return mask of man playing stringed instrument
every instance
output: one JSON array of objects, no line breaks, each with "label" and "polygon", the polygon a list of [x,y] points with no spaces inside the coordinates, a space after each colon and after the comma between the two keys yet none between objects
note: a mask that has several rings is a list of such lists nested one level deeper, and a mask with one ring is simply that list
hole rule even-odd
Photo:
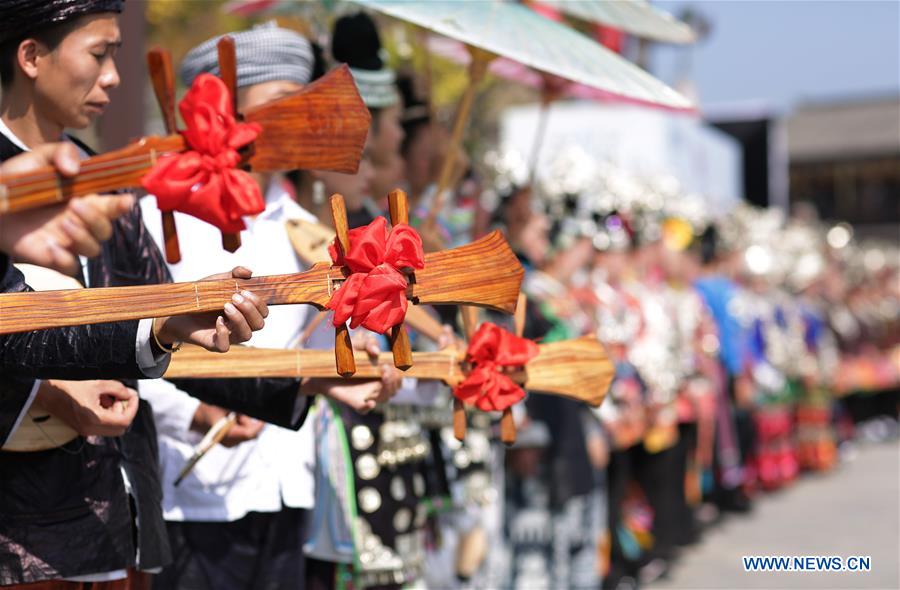
[{"label": "man playing stringed instrument", "polygon": [[[0,583],[13,584],[74,577],[78,582],[114,580],[125,588],[126,567],[156,568],[170,558],[158,501],[160,495],[155,452],[156,434],[148,405],[134,402],[131,411],[138,414],[124,438],[76,439],[68,448],[39,455],[0,453],[0,477],[4,482],[2,502],[6,514],[29,514],[21,519],[4,519],[0,533]],[[62,138],[65,127],[83,128],[101,113],[119,79],[113,59],[120,39],[116,16],[122,1],[63,0],[56,2],[21,1],[0,3],[0,79],[3,89],[0,105],[0,160]],[[36,377],[96,378],[153,377],[163,374],[174,343],[192,341],[211,350],[226,351],[231,343],[246,341],[254,329],[259,329],[268,310],[264,302],[250,293],[235,296],[222,313],[104,324],[95,327],[18,334],[0,339],[0,368],[4,375],[25,376],[30,399],[61,399],[59,389],[70,389],[61,398],[89,400],[90,396],[130,397],[120,384],[93,382],[68,385],[64,382],[32,381]],[[142,225],[138,208],[133,208],[113,224],[111,240],[83,268],[91,286],[158,283],[170,280],[160,253]],[[242,390],[246,383],[195,392],[198,396],[298,428],[306,402],[298,396],[295,388],[271,387],[266,398],[249,396]],[[11,269],[3,279],[3,291],[28,290],[20,274]],[[249,271],[237,268],[229,277],[249,278]],[[74,536],[80,541],[79,551],[72,551],[69,542]],[[73,423],[81,434],[101,434]]]},{"label": "man playing stringed instrument", "polygon": [[[141,394],[151,401],[160,431],[160,450],[164,491],[163,508],[171,545],[178,558],[153,581],[158,588],[238,588],[242,587],[297,588],[304,576],[303,536],[309,512],[313,508],[315,447],[311,419],[298,432],[250,421],[240,415],[221,445],[214,447],[184,476],[198,440],[226,411],[191,398],[164,380],[141,383]],[[314,220],[283,188],[276,175],[253,174],[265,199],[265,210],[255,217],[245,216],[240,248],[231,253],[220,248],[215,227],[187,215],[174,214],[181,235],[182,259],[170,269],[179,282],[203,277],[209,264],[247,264],[268,273],[301,272],[308,266],[295,256],[284,226],[290,219]],[[235,43],[237,104],[240,112],[299,90],[310,81],[314,58],[309,42],[293,31],[266,25],[228,35]],[[396,369],[386,365],[382,381],[344,383],[337,379],[296,380],[294,387],[310,395],[322,393],[364,412],[396,389]],[[304,345],[305,328],[314,315],[308,306],[293,305],[273,308],[266,328],[251,340],[255,346],[290,348]],[[219,36],[189,51],[182,64],[181,75],[188,86],[200,75],[216,71]],[[160,213],[152,198],[142,201],[145,223],[162,244]],[[216,567],[226,555],[229,568]],[[359,165],[364,176],[367,163]]]},{"label": "man playing stringed instrument", "polygon": [[[78,267],[77,255],[86,255],[99,250],[101,241],[107,238],[111,232],[110,221],[129,210],[134,202],[130,195],[106,198],[96,197],[83,201],[79,207],[65,207],[47,208],[25,214],[0,217],[0,272],[4,277],[9,270],[9,261],[5,252],[12,252],[18,259],[64,271]],[[133,411],[125,412],[120,404],[104,407],[100,389],[94,387],[84,393],[95,394],[87,399],[70,398],[73,406],[83,410],[81,421],[86,435],[121,434],[133,418]],[[77,172],[79,165],[75,148],[69,144],[48,144],[33,153],[19,155],[0,165],[0,174],[26,171],[52,163],[61,174],[69,175]],[[27,407],[33,385],[30,379],[20,379],[4,374],[4,380],[0,387],[0,446],[7,439]],[[64,336],[72,329],[53,331]],[[136,365],[132,377],[142,375]],[[71,392],[58,389],[63,396]]]}]

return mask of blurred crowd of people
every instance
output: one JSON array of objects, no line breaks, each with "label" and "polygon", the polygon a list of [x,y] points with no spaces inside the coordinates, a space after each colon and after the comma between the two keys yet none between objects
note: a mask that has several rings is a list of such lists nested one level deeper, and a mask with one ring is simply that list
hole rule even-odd
[{"label": "blurred crowd of people", "polygon": [[[233,33],[241,110],[297,90],[336,64],[347,63],[373,121],[358,173],[304,171],[258,177],[267,210],[247,222],[240,250],[221,251],[215,228],[177,213],[184,257],[177,265],[163,262],[160,212],[151,196],[122,219],[103,266],[88,266],[87,278],[105,285],[197,280],[210,272],[244,264],[258,274],[298,272],[315,263],[296,252],[290,228],[330,226],[329,195],[344,195],[351,227],[366,226],[387,209],[385,195],[399,186],[410,196],[411,224],[421,232],[426,252],[467,243],[499,227],[526,269],[526,337],[544,343],[595,334],[616,364],[616,377],[600,408],[533,391],[513,412],[519,439],[508,449],[498,441],[498,417],[471,411],[465,441],[453,438],[451,390],[439,383],[412,380],[385,366],[381,380],[350,382],[334,379],[165,380],[145,370],[136,425],[120,437],[95,435],[31,457],[0,452],[0,585],[65,582],[72,588],[120,581],[118,588],[542,588],[632,588],[665,574],[672,561],[724,512],[751,510],[756,494],[790,485],[802,472],[832,470],[860,426],[868,438],[896,436],[900,359],[900,269],[897,244],[856,241],[851,227],[749,206],[713,212],[698,195],[682,194],[675,178],[640,178],[573,149],[559,154],[548,171],[534,176],[514,153],[491,153],[481,162],[446,151],[447,137],[415,76],[388,68],[373,19],[361,12],[338,18],[327,51],[294,32],[271,24]],[[278,348],[332,348],[334,330],[300,305],[273,310],[250,344]],[[46,104],[64,99],[17,72],[11,83],[33,91],[15,94],[4,77],[4,100],[34,100],[35,117],[66,117]],[[415,350],[464,345],[456,307],[429,311],[447,327],[438,339],[411,333]],[[188,52],[179,70],[186,86],[202,73],[218,71],[215,38]],[[232,409],[241,415],[228,436],[185,476],[196,443]],[[77,35],[117,10],[115,2],[87,2],[61,37]],[[458,162],[452,190],[436,195],[437,172],[447,156]],[[29,127],[14,118],[0,129],[9,145],[37,147],[15,133]],[[373,355],[387,342],[360,329],[353,338]],[[158,340],[156,354],[176,352]],[[490,320],[511,326],[510,320],[491,313]]]},{"label": "blurred crowd of people", "polygon": [[[553,410],[529,399],[528,422],[547,434],[529,451],[520,443],[507,452],[507,505],[506,535],[513,549],[506,570],[524,587],[533,587],[536,571],[546,571],[547,587],[590,587],[598,574],[608,588],[629,588],[664,575],[681,547],[697,542],[702,530],[726,511],[749,512],[756,494],[787,486],[804,471],[826,471],[838,464],[841,445],[853,442],[857,426],[866,440],[897,436],[898,339],[898,249],[891,241],[856,241],[848,224],[823,224],[806,210],[788,219],[781,210],[741,205],[730,211],[711,211],[698,196],[680,193],[676,178],[639,178],[573,148],[559,155],[544,183],[532,186],[520,184],[528,174],[517,154],[493,155],[500,197],[500,217],[529,271],[525,288],[549,323],[543,338],[595,333],[617,363],[616,379],[598,412],[552,400]],[[562,530],[533,519],[533,509],[546,509],[548,521],[572,519],[572,511],[600,500],[607,515],[599,534],[579,537],[589,556],[600,555],[583,578],[574,578],[577,561],[554,552],[558,538],[545,537],[546,546],[533,542],[542,532]],[[560,433],[576,438],[579,454],[560,448]],[[582,416],[563,427],[558,422],[567,409]],[[530,486],[546,487],[546,495],[522,494]],[[530,523],[527,534],[516,523],[518,517]]]}]

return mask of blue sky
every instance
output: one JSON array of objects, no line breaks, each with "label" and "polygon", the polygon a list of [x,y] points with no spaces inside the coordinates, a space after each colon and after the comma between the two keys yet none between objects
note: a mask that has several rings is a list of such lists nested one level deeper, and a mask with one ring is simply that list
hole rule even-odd
[{"label": "blue sky", "polygon": [[[900,94],[900,0],[774,1],[752,0],[739,1],[655,0],[653,4],[676,15],[686,6],[694,6],[713,23],[710,36],[693,49],[693,77],[702,109],[713,112],[739,106],[759,106],[785,111],[803,101]],[[653,52],[650,65],[652,72],[673,85],[685,56],[683,50],[661,47]]]}]

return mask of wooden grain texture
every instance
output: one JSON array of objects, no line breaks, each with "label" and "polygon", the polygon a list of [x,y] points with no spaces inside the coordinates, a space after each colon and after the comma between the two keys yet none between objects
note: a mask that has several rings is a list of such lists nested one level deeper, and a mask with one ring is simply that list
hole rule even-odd
[{"label": "wooden grain texture", "polygon": [[[232,37],[225,35],[217,43],[218,65],[221,79],[230,92],[232,99],[232,108],[236,118],[241,119],[238,111],[237,96],[238,89],[237,80],[237,60],[235,43]],[[241,247],[241,238],[240,233],[230,233],[222,232],[222,248],[233,253]]]},{"label": "wooden grain texture", "polygon": [[[330,378],[335,376],[334,354],[327,350],[296,349],[292,350],[264,349],[236,346],[224,354],[212,353],[196,346],[185,346],[174,355],[165,376],[172,378],[225,378],[248,377],[295,378],[309,377]],[[420,353],[414,353],[414,363],[407,375],[423,379],[438,380],[453,385],[463,378],[458,359],[455,355],[443,352]],[[374,363],[363,351],[354,351],[357,371],[353,378],[362,379],[381,378],[380,365],[392,363],[392,353],[382,353]]]},{"label": "wooden grain texture", "polygon": [[[390,341],[395,367],[405,371],[412,365],[412,352],[408,334],[403,322],[392,327]],[[406,193],[398,189],[396,189],[390,193],[388,198],[390,219],[393,227],[399,224],[409,224],[409,214],[408,199]]]},{"label": "wooden grain texture", "polygon": [[[0,335],[47,328],[205,312],[220,312],[233,293],[246,289],[260,296],[270,305],[309,304],[322,309],[345,276],[342,269],[319,263],[306,272],[242,279],[222,279],[158,285],[0,294]],[[416,282],[406,294],[416,303],[431,304],[474,305],[510,312],[514,309],[524,271],[500,233],[495,232],[473,243],[450,250],[425,255],[426,268],[416,273]]]},{"label": "wooden grain texture", "polygon": [[147,137],[124,148],[82,161],[80,172],[75,177],[63,178],[57,175],[54,167],[46,166],[28,173],[4,176],[0,185],[0,214],[22,211],[65,201],[75,197],[98,193],[107,193],[119,189],[139,186],[141,179],[155,163],[157,157],[165,153],[185,150],[185,142],[179,134],[165,137]]},{"label": "wooden grain texture", "polygon": [[513,324],[514,334],[519,337],[523,337],[526,322],[527,304],[527,295],[521,292],[518,297],[513,319]]},{"label": "wooden grain texture", "polygon": [[163,232],[166,261],[170,264],[178,264],[181,260],[180,245],[177,232],[177,225],[173,211],[161,211],[162,227]]},{"label": "wooden grain texture", "polygon": [[[171,135],[177,133],[177,124],[175,108],[175,82],[171,56],[168,51],[160,48],[155,48],[147,53],[148,68],[155,96],[157,100],[167,134]],[[161,216],[166,260],[171,264],[177,264],[181,259],[180,249],[174,212],[170,211],[162,211]]]},{"label": "wooden grain texture", "polygon": [[500,437],[502,442],[507,445],[511,445],[515,443],[516,439],[516,428],[514,418],[512,414],[511,408],[507,408],[503,412],[500,422]]},{"label": "wooden grain texture", "polygon": [[160,48],[154,48],[147,53],[148,69],[156,99],[160,109],[164,125],[167,133],[172,134],[176,132],[177,126],[175,107],[175,80],[170,51]]},{"label": "wooden grain texture", "polygon": [[207,312],[220,312],[234,293],[249,290],[262,298],[270,305],[303,303],[322,308],[328,301],[336,280],[343,280],[342,272],[322,263],[305,272],[245,279],[221,279],[159,285],[49,291],[45,292],[0,294],[0,334],[57,327]]},{"label": "wooden grain texture", "polygon": [[[512,408],[505,408],[500,421],[501,439],[506,445],[511,445],[515,443],[516,437],[516,427],[514,418],[512,412]],[[519,337],[523,337],[526,321],[527,297],[524,293],[520,293],[518,297],[516,309],[514,313],[513,324],[514,334]]]},{"label": "wooden grain texture", "polygon": [[498,229],[479,240],[457,248],[426,254],[425,268],[415,272],[416,282],[411,286],[412,296],[417,303],[434,305],[439,304],[462,305],[471,304],[507,313],[514,311],[524,273],[524,269]]},{"label": "wooden grain texture", "polygon": [[[474,335],[477,330],[479,321],[479,311],[476,307],[470,306],[459,306],[459,312],[462,324],[462,331],[465,337],[466,341],[471,342]],[[461,400],[455,398],[453,409],[453,419],[454,437],[460,441],[464,441],[467,429],[467,422],[465,406]]]},{"label": "wooden grain texture", "polygon": [[232,100],[232,108],[234,113],[238,114],[237,95],[237,60],[235,43],[232,37],[228,35],[223,35],[217,43],[217,53],[219,72],[219,76],[231,94]]},{"label": "wooden grain texture", "polygon": [[464,403],[459,399],[454,397],[453,402],[453,430],[455,438],[460,441],[464,441],[467,429],[466,416],[466,411]]},{"label": "wooden grain texture", "polygon": [[586,336],[580,338],[539,345],[539,354],[527,364],[525,386],[530,391],[549,393],[559,395],[597,407],[602,403],[615,374],[615,366],[608,356],[604,347],[595,337]]},{"label": "wooden grain texture", "polygon": [[[337,373],[343,377],[351,377],[356,371],[354,355],[348,327],[346,323],[335,327],[335,339],[334,356]],[[336,246],[340,254],[346,255],[349,250],[349,230],[346,207],[343,196],[339,194],[333,194],[330,200],[333,224],[336,232]]]},{"label": "wooden grain texture", "polygon": [[479,325],[479,311],[476,307],[468,306],[461,306],[459,310],[462,323],[463,333],[467,341],[471,341]]},{"label": "wooden grain texture", "polygon": [[[246,111],[245,120],[262,124],[262,131],[253,147],[253,154],[246,163],[255,172],[270,172],[295,169],[324,170],[353,173],[357,170],[367,135],[371,117],[360,97],[346,65],[330,72],[314,83],[295,93]],[[149,136],[124,148],[82,161],[79,174],[69,179],[61,179],[50,166],[24,174],[8,175],[0,179],[0,213],[15,212],[52,204],[84,195],[140,186],[141,179],[152,167],[160,155],[185,150],[185,142],[179,134],[165,137]]]},{"label": "wooden grain texture", "polygon": [[295,169],[326,170],[351,174],[356,173],[369,130],[371,115],[360,97],[347,65],[342,65],[296,93],[267,104],[248,109],[243,113],[245,121],[260,123],[263,129],[255,144],[255,150],[248,163],[253,171],[290,170]]},{"label": "wooden grain texture", "polygon": [[[325,350],[288,350],[255,348],[235,346],[226,354],[211,353],[197,347],[185,346],[173,356],[165,377],[179,378],[306,377],[333,377],[335,373],[333,352]],[[595,337],[587,337],[539,345],[539,354],[526,365],[524,372],[524,386],[526,390],[554,395],[559,395],[597,407],[602,403],[614,375],[614,367],[601,343]],[[452,350],[425,353],[413,352],[413,364],[407,375],[423,379],[440,380],[452,386],[463,380],[465,373],[462,364],[462,353]],[[356,351],[355,356],[357,371],[353,378],[380,378],[379,364],[390,364],[392,357],[391,353],[383,353],[374,364],[365,353]]]}]

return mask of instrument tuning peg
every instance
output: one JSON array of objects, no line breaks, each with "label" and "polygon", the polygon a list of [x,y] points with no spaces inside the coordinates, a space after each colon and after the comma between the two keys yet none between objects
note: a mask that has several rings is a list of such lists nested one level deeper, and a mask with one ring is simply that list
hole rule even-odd
[{"label": "instrument tuning peg", "polygon": [[[357,371],[348,327],[345,322],[343,325],[336,327],[335,344],[335,357],[337,372],[343,377],[350,377]],[[335,194],[330,199],[333,221],[336,233],[336,244],[342,253],[347,253],[349,246],[349,231],[346,207],[342,194]]]},{"label": "instrument tuning peg", "polygon": [[[175,85],[171,54],[166,50],[159,48],[155,48],[147,53],[148,68],[155,95],[158,102],[167,134],[171,135],[177,133],[175,109]],[[172,211],[161,212],[166,259],[171,265],[180,262],[181,258],[179,243],[174,215]]]},{"label": "instrument tuning peg", "polygon": [[[403,323],[392,327],[390,342],[395,366],[404,371],[412,367],[412,353],[408,334]],[[392,226],[409,223],[409,210],[407,194],[403,191],[398,189],[390,193],[388,199],[391,222]]]},{"label": "instrument tuning peg", "polygon": [[[219,40],[217,46],[220,77],[230,91],[232,98],[232,104],[235,115],[238,116],[237,99],[237,73],[236,52],[235,43],[232,37],[226,35]],[[222,232],[222,244],[225,251],[234,252],[241,247],[241,240],[240,233],[228,233]]]}]

